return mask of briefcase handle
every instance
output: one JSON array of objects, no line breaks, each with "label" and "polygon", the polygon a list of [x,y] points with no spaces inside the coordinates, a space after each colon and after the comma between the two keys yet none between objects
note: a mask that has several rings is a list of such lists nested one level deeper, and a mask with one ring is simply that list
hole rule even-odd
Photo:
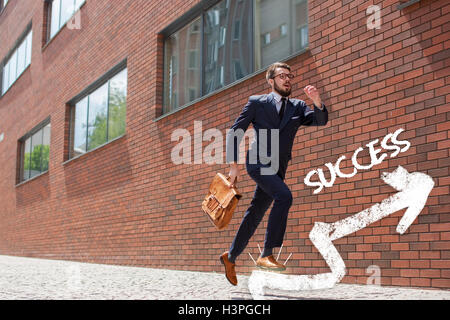
[{"label": "briefcase handle", "polygon": [[[234,185],[236,188],[236,184],[238,180],[238,177],[236,176]],[[228,174],[226,177],[226,179],[230,181],[230,177],[231,178]]]}]

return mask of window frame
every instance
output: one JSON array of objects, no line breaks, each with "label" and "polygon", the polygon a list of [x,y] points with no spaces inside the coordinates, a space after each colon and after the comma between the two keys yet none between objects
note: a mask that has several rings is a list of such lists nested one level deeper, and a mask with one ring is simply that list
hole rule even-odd
[{"label": "window frame", "polygon": [[[83,156],[84,155],[92,152],[110,143],[121,138],[126,135],[126,125],[125,128],[125,132],[109,140],[107,135],[106,142],[89,150],[87,150],[83,153],[78,155],[73,155],[75,127],[75,115],[76,105],[84,99],[99,89],[117,75],[126,69],[127,69],[127,108],[128,106],[128,72],[127,59],[124,59],[108,71],[67,103],[69,109],[68,126],[69,130],[67,148],[65,154],[67,158],[64,159],[64,163],[66,163]],[[107,112],[107,127],[109,124],[109,113],[110,105],[109,96],[110,86],[108,83]],[[88,103],[87,112],[87,117],[89,114],[89,105]],[[88,136],[86,134],[86,140],[88,140]],[[86,149],[88,146],[86,142]],[[125,125],[126,123],[126,117],[125,119]]]},{"label": "window frame", "polygon": [[400,0],[399,3],[398,5],[397,3],[397,10],[401,10],[414,4],[420,2],[420,0]]},{"label": "window frame", "polygon": [[[29,181],[33,180],[46,173],[50,170],[50,164],[46,170],[42,171],[42,149],[41,154],[40,173],[32,177],[26,178],[28,179],[23,179],[24,168],[25,146],[27,140],[40,131],[44,129],[47,125],[51,124],[51,118],[49,115],[47,118],[37,125],[18,140],[19,147],[18,164],[17,171],[16,186],[20,185]],[[50,142],[52,137],[51,130],[51,125],[50,128]],[[50,163],[50,154],[49,156],[49,165]],[[33,145],[31,144],[30,148]]]},{"label": "window frame", "polygon": [[[206,58],[205,53],[204,15],[210,9],[219,3],[224,0],[203,0],[198,3],[181,16],[158,33],[163,37],[162,45],[163,67],[163,73],[162,90],[163,94],[162,105],[162,113],[153,120],[158,121],[168,116],[221,92],[241,83],[261,73],[266,71],[267,66],[262,66],[257,69],[255,58],[256,43],[255,42],[255,15],[256,5],[255,0],[252,0],[251,12],[252,26],[251,48],[252,52],[251,59],[252,71],[245,76],[210,92],[205,94],[204,81],[204,63]],[[201,21],[201,53],[200,62],[202,70],[199,84],[202,95],[198,98],[183,105],[178,106],[171,109],[166,100],[166,89],[165,85],[167,80],[166,65],[166,41],[174,34],[181,30],[188,25],[198,19],[199,17]],[[307,38],[307,45],[299,50],[293,50],[293,53],[279,60],[282,62],[287,61],[308,51],[310,42],[309,41],[310,34],[309,31],[309,5],[307,0],[303,0],[306,4],[306,26],[308,27]],[[288,31],[293,27],[288,25]],[[291,37],[297,36],[292,33]]]},{"label": "window frame", "polygon": [[[2,60],[0,64],[0,99],[6,94],[21,77],[31,65],[31,60],[33,44],[33,34],[32,23],[29,23],[25,30],[14,43],[11,50],[7,54]],[[9,61],[16,53],[16,73],[14,79],[5,91],[3,93],[4,79],[4,70],[7,65]],[[22,71],[18,75],[18,52],[21,46],[25,41],[25,51],[24,55],[25,61],[25,66]],[[28,44],[28,38],[31,34],[31,51],[29,51]],[[11,76],[10,70],[8,68],[8,78],[12,77]],[[10,83],[9,79],[6,79],[8,84]],[[28,57],[28,53],[30,53],[30,57]]]}]

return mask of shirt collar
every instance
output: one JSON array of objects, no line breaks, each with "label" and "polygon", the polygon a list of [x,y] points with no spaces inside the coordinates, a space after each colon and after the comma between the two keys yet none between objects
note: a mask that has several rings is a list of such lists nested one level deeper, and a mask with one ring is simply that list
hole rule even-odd
[{"label": "shirt collar", "polygon": [[[282,96],[276,92],[274,91],[272,91],[272,94],[277,103],[281,102]],[[288,97],[284,97],[286,98],[286,101],[290,100],[289,99]]]}]

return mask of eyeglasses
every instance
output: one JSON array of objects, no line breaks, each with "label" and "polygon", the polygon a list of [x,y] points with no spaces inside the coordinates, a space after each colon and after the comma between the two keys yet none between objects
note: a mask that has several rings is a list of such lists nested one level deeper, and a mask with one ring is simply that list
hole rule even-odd
[{"label": "eyeglasses", "polygon": [[273,76],[273,79],[279,76],[281,78],[279,79],[286,80],[284,79],[289,78],[291,81],[294,77],[295,76],[291,73],[288,74],[284,73],[280,73],[280,74]]}]

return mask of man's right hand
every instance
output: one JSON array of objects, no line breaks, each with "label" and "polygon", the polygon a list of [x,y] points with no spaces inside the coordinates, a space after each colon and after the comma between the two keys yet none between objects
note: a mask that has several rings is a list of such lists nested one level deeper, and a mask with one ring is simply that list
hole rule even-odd
[{"label": "man's right hand", "polygon": [[233,187],[235,187],[235,183],[237,182],[237,178],[238,178],[240,174],[239,167],[237,163],[231,163],[229,174],[231,185]]}]

